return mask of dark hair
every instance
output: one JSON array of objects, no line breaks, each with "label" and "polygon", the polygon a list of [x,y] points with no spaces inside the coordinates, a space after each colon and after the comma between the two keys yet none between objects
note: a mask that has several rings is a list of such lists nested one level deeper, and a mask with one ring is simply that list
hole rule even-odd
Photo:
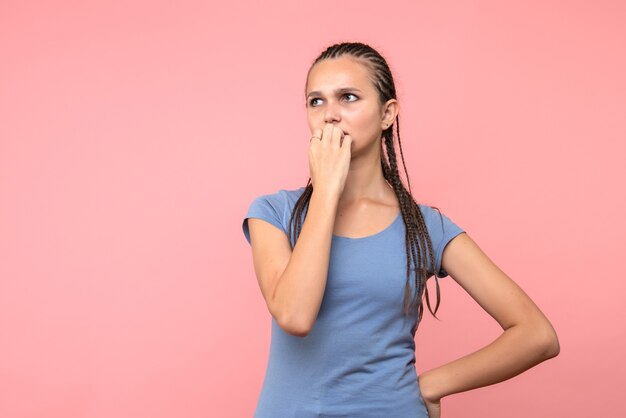
[{"label": "dark hair", "polygon": [[[423,310],[422,297],[425,291],[426,300],[429,310],[434,317],[440,304],[440,289],[435,270],[434,253],[431,240],[423,217],[418,204],[413,197],[400,141],[399,114],[394,123],[383,132],[386,157],[381,140],[381,159],[382,171],[385,179],[393,189],[398,199],[406,231],[407,277],[403,307],[404,314],[408,315],[409,309],[417,307],[417,322],[414,327],[414,332],[422,318]],[[323,60],[336,58],[346,55],[361,63],[369,69],[370,79],[379,94],[379,102],[381,106],[391,99],[397,99],[394,81],[389,67],[385,59],[369,45],[357,42],[344,42],[330,46],[318,56],[312,64],[307,75],[307,83],[310,72],[314,65]],[[290,222],[291,242],[295,243],[296,239],[302,229],[302,213],[308,206],[313,190],[310,177],[304,191],[297,201],[291,215]],[[397,130],[398,143],[408,185],[408,191],[405,187],[399,175],[393,140],[393,129],[395,125]],[[426,281],[433,273],[435,277],[437,300],[435,311],[431,309]],[[411,272],[411,257],[415,261],[416,269],[415,281],[417,290],[415,298],[411,298],[410,278]],[[422,261],[427,251],[432,268],[424,267]]]}]

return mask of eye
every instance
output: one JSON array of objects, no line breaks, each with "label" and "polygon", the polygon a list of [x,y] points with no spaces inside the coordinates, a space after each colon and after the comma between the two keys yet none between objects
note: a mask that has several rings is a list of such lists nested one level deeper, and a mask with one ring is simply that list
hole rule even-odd
[{"label": "eye", "polygon": [[[313,107],[316,107],[315,102],[317,100],[322,100],[318,98],[314,98],[308,101],[309,105]],[[356,99],[354,100],[349,100],[349,102],[354,102],[352,101],[358,100],[358,96],[354,95],[356,94],[349,93],[347,93],[343,95],[343,97],[352,96]]]}]

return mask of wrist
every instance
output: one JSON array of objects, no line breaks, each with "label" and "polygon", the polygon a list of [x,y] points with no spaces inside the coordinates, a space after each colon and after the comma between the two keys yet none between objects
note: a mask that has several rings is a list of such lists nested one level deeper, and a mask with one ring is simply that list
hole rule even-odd
[{"label": "wrist", "polygon": [[432,371],[428,371],[419,375],[419,379],[418,379],[420,390],[422,397],[425,401],[434,402],[438,402],[445,394],[441,387],[441,379],[438,378],[437,374]]},{"label": "wrist", "polygon": [[338,188],[332,187],[327,187],[322,188],[314,189],[311,197],[312,200],[320,201],[323,204],[333,206],[337,206],[341,193]]}]

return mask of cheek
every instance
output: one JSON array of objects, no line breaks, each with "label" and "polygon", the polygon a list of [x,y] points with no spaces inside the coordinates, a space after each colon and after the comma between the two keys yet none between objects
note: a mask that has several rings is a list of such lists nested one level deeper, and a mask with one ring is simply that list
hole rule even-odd
[{"label": "cheek", "polygon": [[356,130],[361,131],[368,128],[369,123],[370,125],[369,117],[366,113],[360,110],[356,110],[344,116],[344,121],[348,122],[346,127],[352,130]]},{"label": "cheek", "polygon": [[357,109],[350,114],[350,119],[356,128],[363,130],[368,130],[376,126],[377,122],[377,115],[373,113],[367,109]]},{"label": "cheek", "polygon": [[312,133],[313,131],[317,125],[317,123],[313,117],[309,114],[307,116],[307,123],[309,128]]}]

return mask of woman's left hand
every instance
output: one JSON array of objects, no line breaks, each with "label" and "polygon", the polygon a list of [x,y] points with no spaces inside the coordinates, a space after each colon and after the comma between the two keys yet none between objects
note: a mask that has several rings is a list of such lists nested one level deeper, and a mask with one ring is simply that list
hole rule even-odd
[{"label": "woman's left hand", "polygon": [[441,416],[441,404],[440,400],[435,401],[431,401],[424,398],[424,402],[426,406],[428,412],[429,418],[440,418]]},{"label": "woman's left hand", "polygon": [[427,372],[421,374],[418,379],[418,384],[421,395],[425,405],[428,412],[429,418],[441,418],[441,398],[431,396],[431,391],[429,391],[429,377]]}]

